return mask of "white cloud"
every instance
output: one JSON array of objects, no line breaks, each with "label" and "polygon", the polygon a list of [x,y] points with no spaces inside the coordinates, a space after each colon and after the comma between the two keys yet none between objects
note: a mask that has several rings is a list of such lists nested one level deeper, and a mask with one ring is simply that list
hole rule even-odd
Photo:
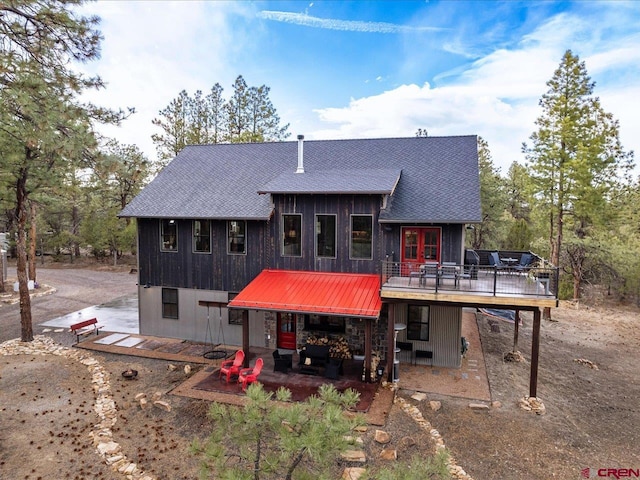
[{"label": "white cloud", "polygon": [[[87,12],[101,16],[100,30],[104,36],[101,61],[81,66],[83,70],[91,74],[99,74],[108,86],[105,90],[86,92],[82,98],[105,107],[116,108],[135,107],[136,111],[121,127],[99,126],[100,133],[115,137],[122,143],[138,145],[150,158],[155,158],[155,149],[150,137],[157,130],[150,122],[183,88],[191,94],[198,89],[207,90],[217,81],[230,84],[235,76],[229,73],[229,79],[225,77],[234,48],[242,48],[242,38],[228,20],[229,14],[242,14],[242,4],[217,2],[189,2],[189,8],[182,2],[99,2],[85,7]],[[204,79],[212,83],[202,83]]]},{"label": "white cloud", "polygon": [[349,21],[343,20],[322,18],[311,16],[307,14],[277,11],[262,11],[257,15],[263,19],[293,24],[308,27],[344,31],[371,33],[388,33],[392,34],[401,33],[414,33],[434,31],[440,31],[444,29],[435,27],[401,25],[384,22]]},{"label": "white cloud", "polygon": [[[518,48],[498,50],[472,63],[463,72],[445,72],[435,79],[449,82],[442,85],[403,85],[377,95],[351,100],[346,107],[316,109],[317,116],[327,126],[309,134],[311,138],[383,137],[414,135],[418,128],[426,129],[431,136],[477,134],[488,140],[494,162],[505,174],[512,161],[524,162],[521,146],[536,129],[535,120],[542,113],[538,105],[539,98],[547,89],[546,83],[552,76],[559,64],[567,45],[576,45],[573,51],[586,61],[587,71],[595,74],[606,78],[615,69],[616,82],[602,82],[602,87],[596,87],[595,95],[599,96],[606,111],[611,112],[621,123],[621,138],[625,149],[639,151],[640,123],[634,103],[640,93],[637,81],[640,42],[635,36],[619,39],[610,49],[590,37],[585,38],[589,25],[583,21],[567,15],[559,15],[543,25],[522,40]],[[621,80],[630,69],[634,69],[625,82]]]}]

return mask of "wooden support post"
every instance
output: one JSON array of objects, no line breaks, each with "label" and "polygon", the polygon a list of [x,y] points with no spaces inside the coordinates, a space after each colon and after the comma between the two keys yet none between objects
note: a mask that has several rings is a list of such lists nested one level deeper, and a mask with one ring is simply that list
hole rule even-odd
[{"label": "wooden support post", "polygon": [[541,317],[541,313],[539,309],[535,309],[533,313],[533,327],[532,344],[531,359],[530,382],[529,397],[537,397],[537,386],[538,368],[539,352]]},{"label": "wooden support post", "polygon": [[371,376],[372,354],[372,320],[368,318],[364,319],[365,323],[365,363],[364,367],[365,381],[367,383],[371,383]]},{"label": "wooden support post", "polygon": [[515,353],[518,349],[519,326],[520,320],[520,312],[517,308],[515,311],[515,317],[514,322],[515,320],[514,329],[514,336],[513,347],[512,351]]},{"label": "wooden support post", "polygon": [[387,344],[386,366],[387,372],[387,382],[393,382],[394,359],[395,351],[394,353],[395,343],[395,304],[390,304],[388,310]]},{"label": "wooden support post", "polygon": [[249,327],[249,323],[248,310],[242,310],[242,348],[245,353],[243,367],[248,368],[249,366],[250,352]]}]

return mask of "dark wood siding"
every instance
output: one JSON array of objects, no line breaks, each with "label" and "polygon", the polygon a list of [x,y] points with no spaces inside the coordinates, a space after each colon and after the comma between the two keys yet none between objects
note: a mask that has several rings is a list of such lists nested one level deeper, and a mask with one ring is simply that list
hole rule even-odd
[{"label": "dark wood siding", "polygon": [[[379,224],[378,219],[382,198],[378,195],[274,195],[275,213],[270,221],[247,221],[246,240],[246,254],[227,254],[227,220],[212,220],[212,253],[193,253],[192,220],[177,220],[178,232],[178,252],[164,252],[160,250],[160,219],[138,219],[140,280],[142,285],[161,286],[239,292],[265,268],[362,273],[379,273],[382,260],[400,261],[401,224]],[[371,260],[350,259],[351,215],[373,215],[373,256]],[[315,253],[315,217],[318,213],[336,215],[337,233],[336,258],[316,258]],[[283,256],[281,252],[281,214],[302,214],[302,257]],[[462,225],[434,225],[442,228],[441,260],[461,263]]]},{"label": "dark wood siding", "polygon": [[[296,270],[365,273],[378,273],[382,250],[376,247],[381,241],[381,229],[378,223],[378,217],[381,205],[381,197],[377,195],[312,195],[306,196],[274,195],[275,213],[270,225],[270,233],[274,243],[272,268]],[[350,235],[351,215],[372,215],[373,227],[373,251],[371,260],[350,259]],[[336,214],[337,233],[336,258],[315,258],[315,218],[316,214]],[[283,256],[281,250],[282,241],[281,224],[283,214],[302,214],[302,257]]]},{"label": "dark wood siding", "polygon": [[447,261],[462,264],[462,229],[465,225],[449,224],[442,225],[436,224],[383,224],[381,230],[383,234],[381,245],[383,251],[381,255],[382,260],[399,262],[401,259],[401,228],[409,226],[432,227],[437,227],[441,228],[441,261]]},{"label": "dark wood siding", "polygon": [[265,249],[265,240],[266,222],[247,221],[246,246],[247,254],[228,254],[226,221],[212,221],[212,253],[193,253],[191,220],[177,220],[178,230],[178,250],[174,252],[165,252],[160,250],[160,221],[156,219],[138,219],[140,280],[141,284],[145,285],[229,291],[238,292],[265,268],[268,255]]}]

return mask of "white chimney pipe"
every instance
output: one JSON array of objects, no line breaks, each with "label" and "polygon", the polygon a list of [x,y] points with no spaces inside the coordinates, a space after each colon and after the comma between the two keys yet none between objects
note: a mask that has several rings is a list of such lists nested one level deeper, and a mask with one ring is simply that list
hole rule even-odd
[{"label": "white chimney pipe", "polygon": [[303,158],[303,151],[304,135],[299,135],[297,136],[298,142],[298,164],[297,168],[296,173],[304,173]]}]

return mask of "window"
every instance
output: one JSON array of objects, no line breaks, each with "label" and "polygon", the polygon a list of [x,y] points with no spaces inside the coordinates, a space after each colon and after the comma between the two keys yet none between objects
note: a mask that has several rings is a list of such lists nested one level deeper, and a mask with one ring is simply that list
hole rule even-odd
[{"label": "window", "polygon": [[170,220],[163,219],[161,222],[161,251],[177,251],[177,224],[175,220]]},{"label": "window", "polygon": [[193,220],[193,248],[194,252],[203,253],[211,253],[211,222],[208,220]]},{"label": "window", "polygon": [[408,305],[407,340],[412,340],[429,341],[429,306]]},{"label": "window", "polygon": [[178,290],[173,288],[162,288],[162,318],[178,319]]},{"label": "window", "polygon": [[282,225],[283,244],[282,256],[302,256],[301,239],[301,215],[297,214],[287,214],[282,216]]},{"label": "window", "polygon": [[355,259],[372,259],[372,243],[373,217],[370,215],[351,215],[351,241],[350,258]]},{"label": "window", "polygon": [[336,257],[336,215],[316,215],[316,256],[334,258]]},{"label": "window", "polygon": [[237,221],[233,220],[227,222],[227,234],[228,238],[227,245],[227,253],[232,254],[246,254],[246,245],[245,241],[246,237],[246,221]]},{"label": "window", "polygon": [[[243,322],[242,310],[234,309],[228,309],[228,321],[229,325],[238,325],[242,326]],[[233,300],[237,295],[237,293],[229,293],[229,301]]]},{"label": "window", "polygon": [[343,317],[329,316],[325,316],[314,314],[305,315],[305,330],[319,331],[339,333],[345,333],[345,320]]}]

